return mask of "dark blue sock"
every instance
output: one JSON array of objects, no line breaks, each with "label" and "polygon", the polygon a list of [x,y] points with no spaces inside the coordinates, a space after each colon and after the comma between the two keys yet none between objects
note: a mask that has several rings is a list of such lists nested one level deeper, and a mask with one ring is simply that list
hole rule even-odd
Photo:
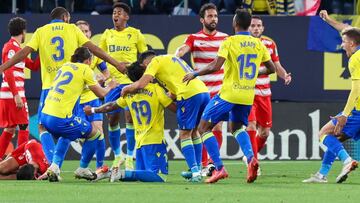
[{"label": "dark blue sock", "polygon": [[125,177],[120,180],[125,181],[134,181],[151,182],[165,182],[165,177],[164,179],[154,172],[146,170],[132,170],[128,171],[125,171]]},{"label": "dark blue sock", "polygon": [[52,163],[53,155],[54,157],[55,144],[52,135],[48,132],[46,131],[40,134],[40,139],[44,153],[50,165]]},{"label": "dark blue sock", "polygon": [[133,155],[134,150],[135,146],[135,134],[133,124],[126,124],[126,131],[127,147],[127,155],[132,157]]},{"label": "dark blue sock", "polygon": [[64,160],[66,153],[68,150],[70,144],[70,140],[66,139],[67,138],[60,137],[58,140],[57,145],[56,143],[53,159],[53,163],[57,164],[60,168]]},{"label": "dark blue sock", "polygon": [[102,167],[104,163],[105,151],[106,150],[104,135],[101,136],[103,137],[101,137],[97,140],[96,157],[96,168],[98,168]]},{"label": "dark blue sock", "polygon": [[233,134],[239,144],[241,149],[246,157],[248,161],[249,164],[254,155],[252,148],[251,142],[248,133],[244,130],[241,129],[236,131],[235,130],[234,134]]},{"label": "dark blue sock", "polygon": [[186,161],[188,166],[194,174],[194,172],[199,172],[199,169],[197,164],[196,161],[194,147],[191,139],[185,139],[181,140],[181,149]]},{"label": "dark blue sock", "polygon": [[93,140],[86,140],[83,145],[82,147],[82,151],[80,163],[80,167],[83,168],[87,168],[90,162],[96,151],[97,144],[98,142],[98,138],[97,138]]},{"label": "dark blue sock", "polygon": [[196,137],[198,138],[192,139],[192,140],[194,148],[195,154],[196,162],[199,167],[201,167],[202,155],[202,141],[200,137]]},{"label": "dark blue sock", "polygon": [[319,173],[325,176],[327,176],[330,170],[333,163],[336,158],[335,153],[334,155],[331,151],[327,150],[326,151],[324,154],[321,167],[319,171]]},{"label": "dark blue sock", "polygon": [[212,132],[207,132],[202,135],[202,139],[207,151],[209,155],[213,161],[216,168],[216,170],[221,170],[221,169],[223,166],[222,159],[221,161],[220,154],[218,144],[216,138]]},{"label": "dark blue sock", "polygon": [[121,152],[120,149],[120,126],[118,125],[116,126],[112,126],[114,127],[109,126],[109,140],[110,144],[115,156],[120,156]]}]

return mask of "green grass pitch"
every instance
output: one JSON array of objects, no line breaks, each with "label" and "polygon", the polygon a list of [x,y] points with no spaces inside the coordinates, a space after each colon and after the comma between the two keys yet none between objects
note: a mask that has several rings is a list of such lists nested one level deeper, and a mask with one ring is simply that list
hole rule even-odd
[{"label": "green grass pitch", "polygon": [[308,178],[310,174],[316,172],[320,165],[320,161],[261,161],[262,174],[255,183],[249,184],[245,183],[246,167],[239,161],[225,161],[225,165],[231,177],[211,185],[203,183],[189,183],[183,180],[179,175],[182,169],[186,168],[185,161],[169,161],[169,174],[167,183],[156,183],[124,182],[110,183],[104,180],[96,183],[83,180],[75,180],[73,176],[73,171],[78,167],[78,161],[65,161],[62,174],[63,181],[58,183],[50,183],[46,181],[0,181],[0,202],[32,202],[36,203],[41,202],[102,202],[106,203],[117,202],[121,203],[142,202],[179,202],[183,203],[190,202],[242,202],[246,203],[255,202],[303,203],[312,202],[317,203],[352,202],[350,203],[360,202],[360,171],[355,171],[351,174],[346,182],[342,184],[335,184],[336,175],[341,171],[341,165],[337,160],[329,176],[329,184],[304,184],[300,182],[305,178]]}]

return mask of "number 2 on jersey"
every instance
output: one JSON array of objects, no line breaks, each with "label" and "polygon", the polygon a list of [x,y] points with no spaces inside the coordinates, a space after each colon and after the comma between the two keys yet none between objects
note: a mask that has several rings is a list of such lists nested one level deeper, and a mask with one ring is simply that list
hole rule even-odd
[{"label": "number 2 on jersey", "polygon": [[146,124],[149,124],[151,120],[151,110],[150,105],[147,101],[143,100],[144,101],[137,102],[133,102],[131,105],[132,109],[136,112],[136,117],[139,124],[142,125],[142,122],[140,116],[142,117],[146,117]]},{"label": "number 2 on jersey", "polygon": [[62,61],[64,58],[64,41],[61,37],[57,36],[51,39],[51,44],[54,45],[58,45],[56,46],[56,50],[58,53],[56,54],[52,54],[52,57],[54,61]]},{"label": "number 2 on jersey", "polygon": [[62,86],[70,83],[73,78],[73,74],[70,72],[66,72],[62,73],[62,72],[60,69],[57,73],[57,74],[54,80],[55,81],[59,78],[63,79],[62,80],[56,83],[55,88],[54,90],[60,94],[64,94],[64,90],[60,88]]},{"label": "number 2 on jersey", "polygon": [[[237,59],[237,60],[239,63],[239,67],[240,79],[244,78],[244,77],[249,80],[253,79],[255,77],[256,69],[256,64],[253,62],[251,62],[251,59],[255,59],[257,58],[257,54],[241,54]],[[248,70],[250,71],[247,71]]]}]

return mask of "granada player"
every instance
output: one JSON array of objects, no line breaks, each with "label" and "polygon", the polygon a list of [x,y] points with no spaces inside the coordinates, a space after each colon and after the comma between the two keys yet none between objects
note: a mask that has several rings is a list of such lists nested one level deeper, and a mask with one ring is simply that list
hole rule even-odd
[{"label": "granada player", "polygon": [[45,157],[41,144],[34,140],[29,141],[25,142],[20,145],[4,160],[0,162],[0,179],[7,179],[28,180],[32,180],[36,178],[42,174],[46,172],[46,171],[49,166],[47,159]]},{"label": "granada player", "polygon": [[[261,151],[264,146],[269,135],[270,129],[272,126],[272,111],[271,100],[270,77],[267,75],[260,75],[256,81],[254,102],[249,116],[249,123],[247,127],[247,130],[251,140],[254,153],[254,155],[257,159],[257,152]],[[253,16],[249,30],[252,36],[260,39],[266,47],[270,53],[271,58],[276,68],[276,74],[284,80],[286,85],[290,84],[292,79],[291,74],[286,71],[282,66],[280,62],[276,44],[273,40],[269,38],[261,35],[264,30],[264,26],[261,18],[257,16]],[[265,69],[264,64],[261,64],[260,69]]]},{"label": "granada player", "polygon": [[[37,59],[34,63],[31,59],[26,58],[10,68],[3,73],[3,79],[0,91],[0,127],[5,128],[0,138],[0,159],[3,157],[15,131],[17,126],[19,127],[18,136],[18,146],[29,140],[28,122],[28,109],[25,94],[24,84],[25,80],[24,69],[27,67],[33,70],[38,70],[41,62]],[[25,41],[26,29],[26,20],[19,17],[10,19],[8,26],[8,29],[11,36],[10,40],[4,45],[2,52],[2,62],[4,63],[14,56],[16,52],[21,50],[20,44]]]},{"label": "granada player", "polygon": [[[200,17],[200,21],[203,26],[202,30],[197,33],[189,35],[183,45],[177,49],[175,55],[182,58],[186,53],[191,52],[195,65],[196,70],[203,68],[213,61],[216,57],[217,52],[221,43],[225,40],[228,35],[216,30],[216,28],[218,21],[218,15],[217,8],[213,3],[209,3],[202,6],[199,13]],[[209,90],[210,96],[211,98],[216,95],[219,91],[221,87],[223,78],[223,67],[220,70],[211,74],[199,77],[205,84]],[[208,155],[205,147],[203,147],[202,154],[202,166],[206,167],[203,175],[205,175],[213,170],[213,164],[208,166]],[[220,149],[222,142],[222,121],[212,129],[212,131],[218,142]],[[195,149],[198,145],[194,144]]]}]

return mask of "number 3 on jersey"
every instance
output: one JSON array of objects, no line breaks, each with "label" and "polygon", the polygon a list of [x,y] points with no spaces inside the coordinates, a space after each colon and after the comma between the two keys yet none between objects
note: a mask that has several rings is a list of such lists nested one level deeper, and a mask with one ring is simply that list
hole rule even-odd
[{"label": "number 3 on jersey", "polygon": [[244,78],[250,80],[254,78],[256,73],[256,64],[253,62],[251,62],[251,59],[255,59],[257,58],[257,54],[241,54],[237,59],[237,60],[239,63],[239,67],[240,79]]},{"label": "number 3 on jersey", "polygon": [[54,61],[62,61],[64,58],[64,41],[61,37],[57,36],[51,39],[51,43],[52,45],[56,45],[56,52],[57,52],[56,54],[52,54],[52,57]]},{"label": "number 3 on jersey", "polygon": [[146,124],[149,124],[151,120],[151,110],[150,105],[147,101],[143,100],[144,101],[137,102],[133,102],[131,105],[132,109],[136,112],[136,117],[139,124],[142,125],[142,122],[140,116],[146,118]]}]

